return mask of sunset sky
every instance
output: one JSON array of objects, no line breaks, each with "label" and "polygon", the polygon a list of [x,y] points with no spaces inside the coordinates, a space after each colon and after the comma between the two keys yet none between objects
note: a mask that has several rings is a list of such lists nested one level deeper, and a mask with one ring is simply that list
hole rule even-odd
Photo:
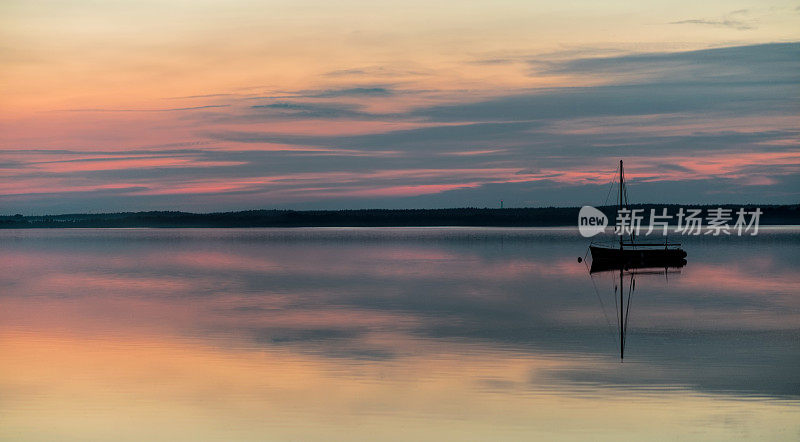
[{"label": "sunset sky", "polygon": [[162,210],[215,211],[259,208],[496,207],[503,198],[506,207],[601,204],[618,160],[624,158],[633,202],[724,203],[797,203],[800,199],[800,2],[794,1],[499,1],[248,1],[244,0],[34,1],[0,2],[0,214]]}]

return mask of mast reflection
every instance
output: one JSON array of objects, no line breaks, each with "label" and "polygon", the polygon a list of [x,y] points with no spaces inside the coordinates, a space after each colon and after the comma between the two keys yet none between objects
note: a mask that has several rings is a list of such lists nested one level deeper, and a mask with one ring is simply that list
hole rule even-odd
[{"label": "mast reflection", "polygon": [[686,265],[686,260],[681,260],[663,268],[641,267],[603,264],[598,267],[594,261],[588,270],[591,280],[607,321],[609,316],[606,312],[606,307],[601,294],[598,290],[595,278],[605,275],[613,277],[613,297],[615,306],[616,326],[618,337],[620,360],[624,360],[626,347],[626,341],[631,304],[631,300],[636,289],[636,277],[662,275],[668,280],[669,276],[681,273],[681,268]]}]

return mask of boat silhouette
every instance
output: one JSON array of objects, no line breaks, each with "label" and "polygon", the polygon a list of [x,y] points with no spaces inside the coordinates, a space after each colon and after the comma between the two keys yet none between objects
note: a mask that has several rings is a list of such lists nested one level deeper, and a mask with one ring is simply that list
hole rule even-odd
[{"label": "boat silhouette", "polygon": [[[589,248],[592,258],[592,268],[609,270],[614,269],[642,268],[651,267],[661,268],[678,267],[685,265],[687,253],[679,247],[680,243],[671,243],[665,239],[664,243],[656,242],[642,242],[636,241],[634,229],[630,229],[630,233],[625,239],[625,235],[620,234],[618,243],[612,246],[594,245],[590,244]],[[619,210],[628,209],[628,202],[623,163],[620,159],[619,168],[619,183],[617,197],[617,206]]]}]

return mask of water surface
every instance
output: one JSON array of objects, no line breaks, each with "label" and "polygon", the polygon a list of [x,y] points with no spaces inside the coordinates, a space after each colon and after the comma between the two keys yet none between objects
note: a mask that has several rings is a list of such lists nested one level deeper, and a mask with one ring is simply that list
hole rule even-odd
[{"label": "water surface", "polygon": [[682,237],[689,261],[684,269],[637,274],[629,308],[624,361],[620,359],[617,313],[618,273],[592,274],[575,257],[584,255],[587,242],[572,229],[410,228],[304,229],[85,229],[0,231],[0,438],[11,440],[529,440],[533,437],[573,440],[715,439],[788,440],[800,439],[800,229],[766,227],[755,237]]}]

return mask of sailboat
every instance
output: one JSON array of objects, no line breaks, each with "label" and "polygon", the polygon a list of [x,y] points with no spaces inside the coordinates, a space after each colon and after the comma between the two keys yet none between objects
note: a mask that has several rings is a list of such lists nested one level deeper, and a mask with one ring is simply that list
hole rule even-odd
[{"label": "sailboat", "polygon": [[[594,245],[589,246],[592,258],[592,271],[653,267],[681,267],[686,264],[687,253],[679,247],[680,243],[670,243],[667,239],[664,243],[648,242],[637,242],[633,229],[626,239],[624,235],[619,235],[619,243],[612,246]],[[628,209],[628,202],[623,163],[620,159],[619,170],[618,209]]]}]

